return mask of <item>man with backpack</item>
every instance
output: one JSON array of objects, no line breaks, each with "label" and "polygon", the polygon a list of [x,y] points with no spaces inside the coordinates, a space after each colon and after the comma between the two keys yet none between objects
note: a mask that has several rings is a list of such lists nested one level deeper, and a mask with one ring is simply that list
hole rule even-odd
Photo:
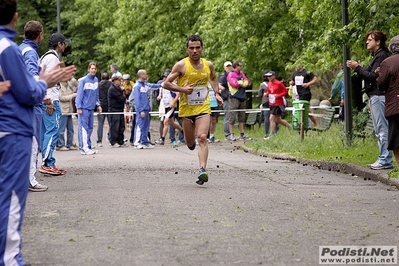
[{"label": "man with backpack", "polygon": [[[42,109],[43,113],[42,120],[41,145],[42,159],[42,164],[38,171],[42,173],[54,175],[61,175],[66,173],[66,170],[55,167],[56,159],[52,156],[57,143],[59,135],[59,125],[60,127],[62,113],[59,101],[59,84],[56,85],[47,89],[46,97],[47,96],[51,98],[51,103],[47,105],[42,105]],[[46,65],[46,73],[48,72],[56,65],[60,62],[59,55],[63,53],[67,43],[72,42],[59,33],[56,33],[51,35],[49,42],[50,49],[40,58],[40,65],[42,68]]]}]

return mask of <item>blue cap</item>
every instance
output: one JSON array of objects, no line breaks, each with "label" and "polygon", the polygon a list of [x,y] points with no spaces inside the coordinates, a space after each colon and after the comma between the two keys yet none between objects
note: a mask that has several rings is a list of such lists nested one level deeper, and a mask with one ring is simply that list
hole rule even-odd
[{"label": "blue cap", "polygon": [[277,74],[273,71],[269,71],[269,72],[264,75],[268,77],[275,75]]}]

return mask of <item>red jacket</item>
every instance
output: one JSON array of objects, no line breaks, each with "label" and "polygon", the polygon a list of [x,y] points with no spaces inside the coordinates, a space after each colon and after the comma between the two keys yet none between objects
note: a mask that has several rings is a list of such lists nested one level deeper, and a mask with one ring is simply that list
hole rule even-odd
[{"label": "red jacket", "polygon": [[[269,97],[269,106],[277,106],[284,105],[284,102],[283,97],[287,95],[288,93],[288,91],[285,86],[282,82],[278,80],[274,80],[273,82],[269,82],[267,92],[264,94]],[[269,95],[276,95],[276,98],[274,104],[272,101],[272,97]]]}]

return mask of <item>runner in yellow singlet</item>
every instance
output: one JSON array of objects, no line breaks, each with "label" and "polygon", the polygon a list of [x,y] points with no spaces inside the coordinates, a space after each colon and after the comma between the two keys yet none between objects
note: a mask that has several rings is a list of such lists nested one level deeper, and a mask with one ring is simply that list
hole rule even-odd
[{"label": "runner in yellow singlet", "polygon": [[[183,118],[182,123],[185,138],[187,145],[190,150],[194,150],[196,146],[195,136],[197,136],[199,146],[198,150],[199,164],[200,169],[197,178],[196,183],[202,185],[208,181],[208,175],[206,171],[207,160],[209,151],[208,146],[207,136],[210,124],[210,115],[211,111],[210,106],[208,81],[209,81],[215,93],[219,105],[223,105],[223,101],[219,93],[219,87],[213,63],[201,58],[201,54],[204,48],[202,38],[196,35],[192,35],[186,41],[186,50],[188,57],[181,60],[174,65],[170,74],[164,82],[163,87],[170,90],[180,92],[179,116]],[[178,80],[177,85],[172,82],[177,78]]]}]

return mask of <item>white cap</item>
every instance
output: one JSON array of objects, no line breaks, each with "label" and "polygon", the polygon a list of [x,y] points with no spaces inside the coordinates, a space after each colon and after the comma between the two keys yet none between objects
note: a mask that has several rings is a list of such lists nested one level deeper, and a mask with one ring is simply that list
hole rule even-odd
[{"label": "white cap", "polygon": [[224,67],[231,66],[232,66],[232,63],[230,61],[226,61],[224,64]]},{"label": "white cap", "polygon": [[114,77],[118,77],[122,78],[122,74],[119,72],[115,72],[117,73],[113,73],[111,77],[111,78]]}]

